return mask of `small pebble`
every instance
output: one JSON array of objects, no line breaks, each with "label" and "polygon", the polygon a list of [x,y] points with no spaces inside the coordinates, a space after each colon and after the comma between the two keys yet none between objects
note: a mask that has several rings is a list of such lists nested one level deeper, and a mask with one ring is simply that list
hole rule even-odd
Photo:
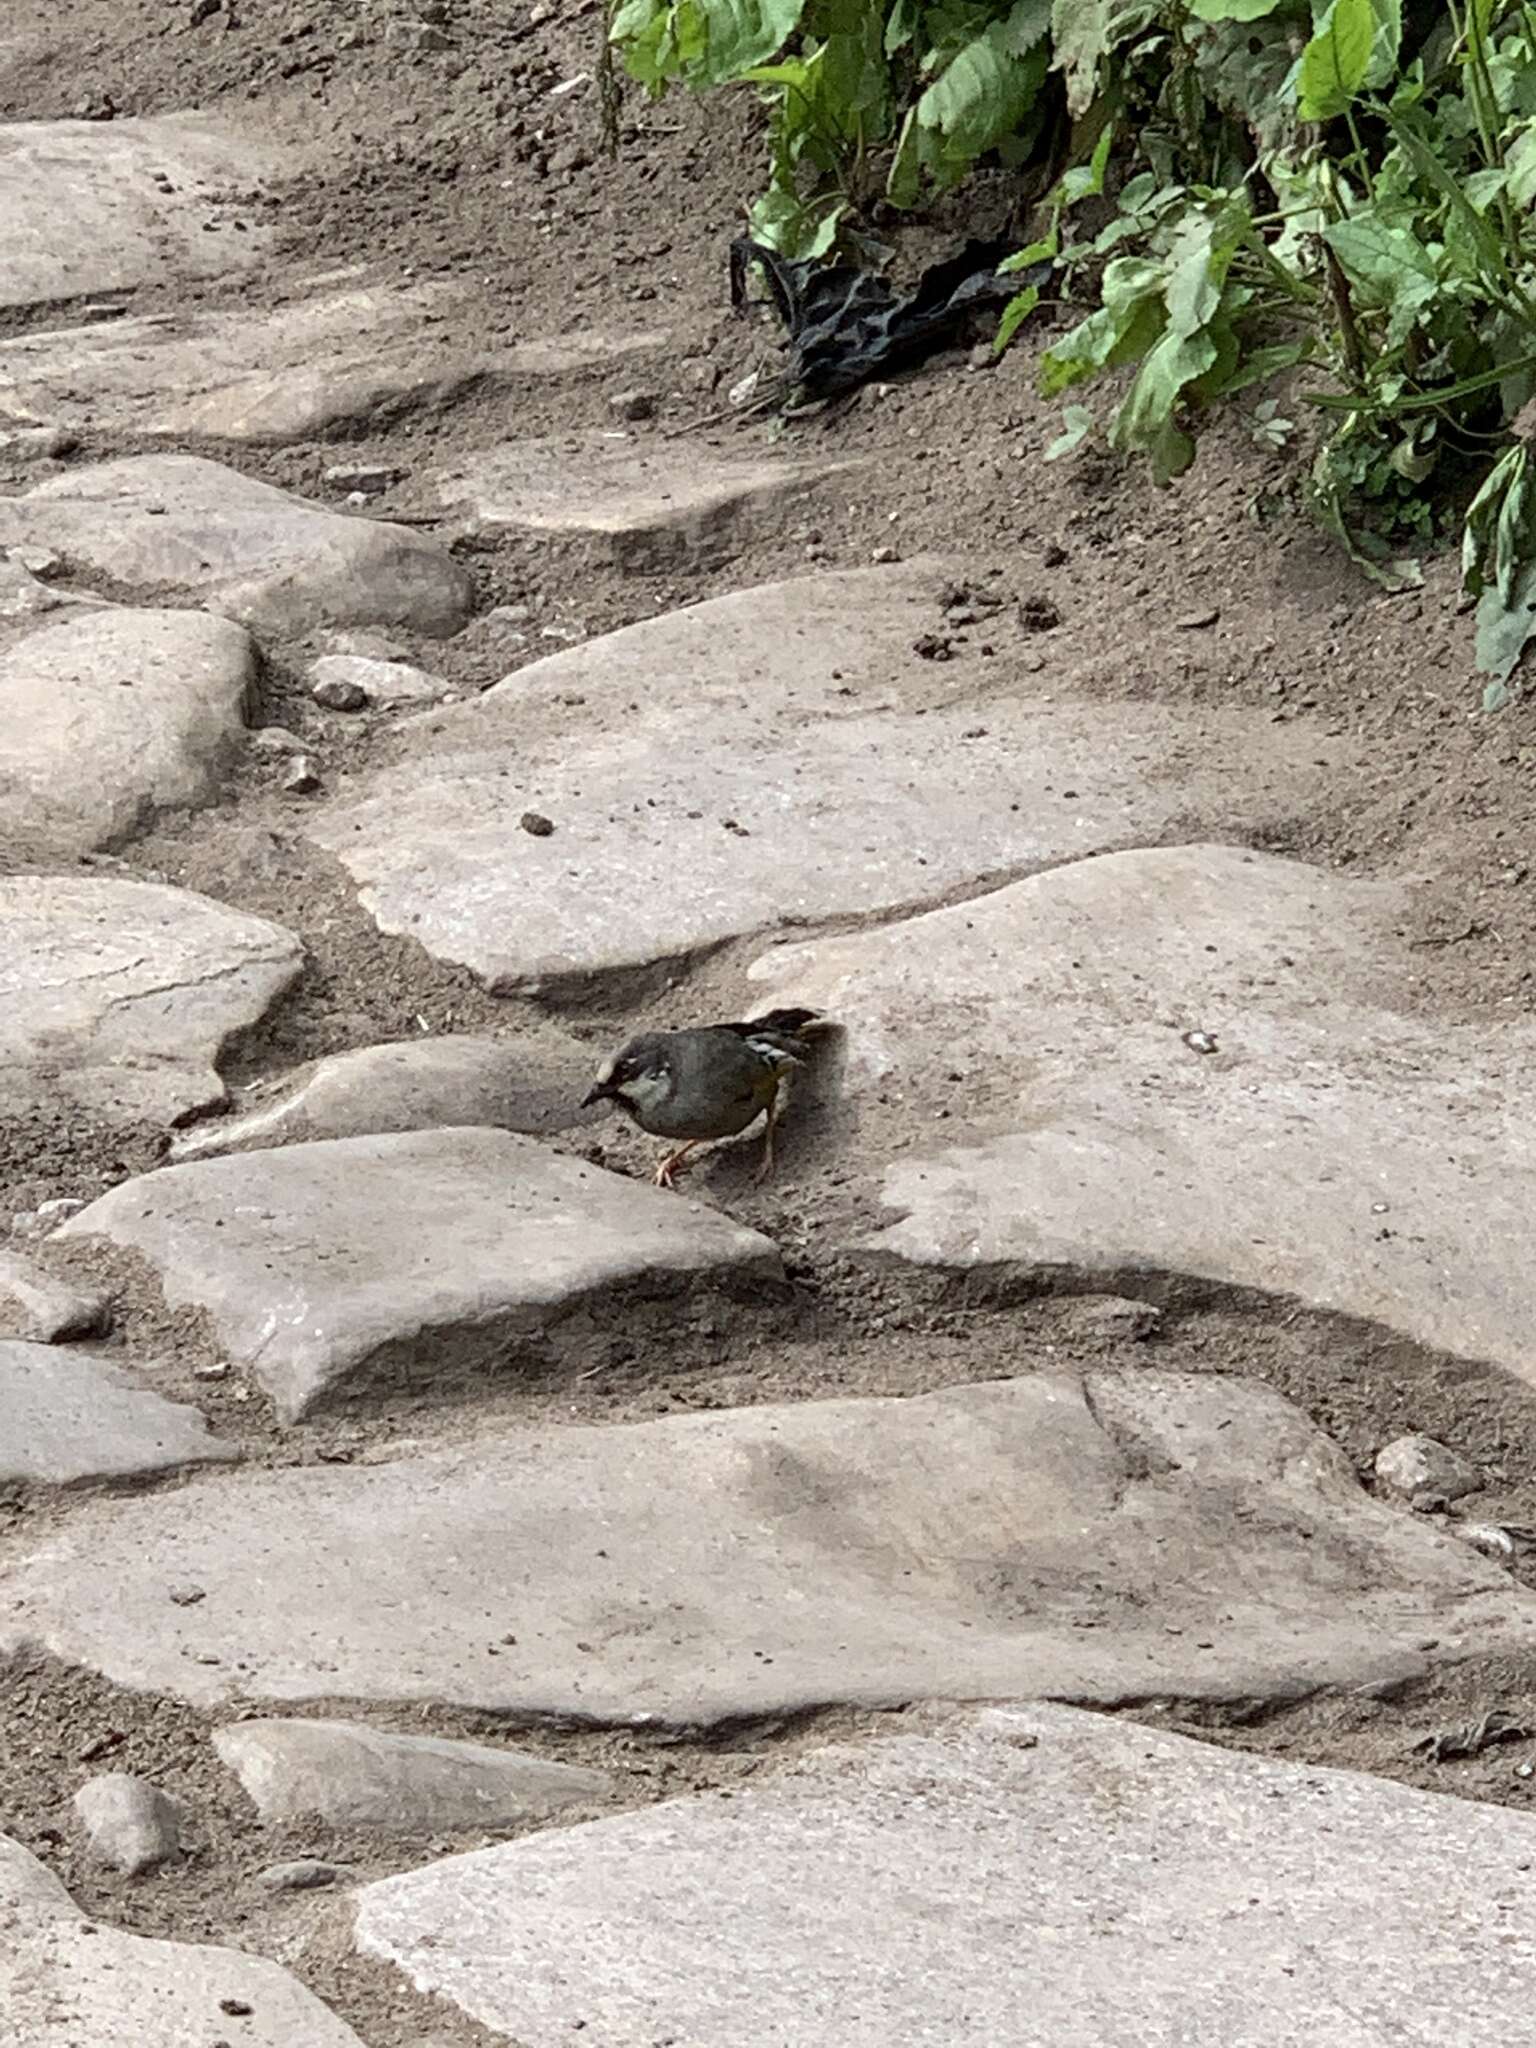
[{"label": "small pebble", "polygon": [[134,1877],[174,1858],[180,1851],[181,1810],[168,1796],[144,1779],[116,1771],[91,1778],[76,1792],[73,1804],[94,1860]]},{"label": "small pebble", "polygon": [[305,743],[289,729],[274,725],[258,728],[252,735],[252,744],[259,752],[270,755],[290,754],[303,754]]},{"label": "small pebble", "polygon": [[302,754],[295,759],[292,767],[284,778],[282,786],[287,793],[297,795],[310,795],[319,792],[322,786],[321,778],[311,758]]},{"label": "small pebble", "polygon": [[359,683],[333,676],[314,683],[310,693],[313,701],[322,707],[340,712],[355,712],[364,709],[368,702],[367,692]]},{"label": "small pebble", "polygon": [[540,813],[529,811],[521,815],[520,822],[521,829],[535,837],[547,837],[552,835],[556,828],[552,820]]},{"label": "small pebble", "polygon": [[1201,611],[1184,615],[1176,619],[1175,624],[1181,630],[1191,631],[1209,628],[1218,623],[1221,615],[1219,607],[1211,607]]},{"label": "small pebble", "polygon": [[299,1891],[326,1887],[340,1880],[342,1872],[337,1866],[311,1859],[301,1859],[271,1866],[259,1873],[257,1880],[264,1888],[274,1891]]},{"label": "small pebble", "polygon": [[657,394],[644,390],[633,389],[612,394],[608,401],[610,410],[618,417],[627,421],[647,421],[655,416],[658,406]]},{"label": "small pebble", "polygon": [[1415,1502],[1426,1494],[1448,1502],[1479,1489],[1484,1481],[1476,1466],[1459,1452],[1433,1438],[1412,1433],[1393,1440],[1378,1452],[1374,1467],[1377,1480],[1397,1495]]}]

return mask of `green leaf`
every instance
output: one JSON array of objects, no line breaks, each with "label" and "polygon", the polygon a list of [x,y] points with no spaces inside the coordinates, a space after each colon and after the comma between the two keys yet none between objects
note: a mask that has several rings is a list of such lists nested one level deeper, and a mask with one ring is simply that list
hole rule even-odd
[{"label": "green leaf", "polygon": [[1210,23],[1230,21],[1249,22],[1269,16],[1282,4],[1282,0],[1190,0],[1189,11],[1194,18]]},{"label": "green leaf", "polygon": [[1299,113],[1305,121],[1326,121],[1344,112],[1358,96],[1368,77],[1377,25],[1371,0],[1332,0],[1318,30],[1302,52],[1298,72]]},{"label": "green leaf", "polygon": [[1505,681],[1494,679],[1485,685],[1482,695],[1482,708],[1485,713],[1496,713],[1507,709],[1515,700]]},{"label": "green leaf", "polygon": [[1521,564],[1507,601],[1493,585],[1484,590],[1476,609],[1475,663],[1478,670],[1507,685],[1536,629],[1536,558]]},{"label": "green leaf", "polygon": [[1022,324],[1034,311],[1038,304],[1040,295],[1039,286],[1029,285],[1017,294],[1004,309],[993,344],[995,353],[999,355],[1007,349]]},{"label": "green leaf", "polygon": [[1086,111],[1095,97],[1099,64],[1110,49],[1110,23],[1114,11],[1113,0],[1053,0],[1051,34],[1055,65],[1064,75],[1069,113],[1076,119]]},{"label": "green leaf", "polygon": [[1078,405],[1068,405],[1063,411],[1063,430],[1047,445],[1042,458],[1047,461],[1058,460],[1075,450],[1092,430],[1094,425],[1094,416],[1088,408]]}]

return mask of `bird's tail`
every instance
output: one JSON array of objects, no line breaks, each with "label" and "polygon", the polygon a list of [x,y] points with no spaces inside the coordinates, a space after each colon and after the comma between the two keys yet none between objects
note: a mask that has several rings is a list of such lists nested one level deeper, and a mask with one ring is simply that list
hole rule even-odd
[{"label": "bird's tail", "polygon": [[782,1051],[797,1060],[807,1058],[811,1049],[809,1041],[817,1035],[835,1030],[834,1023],[816,1011],[805,1008],[781,1008],[745,1021],[729,1023],[725,1028],[755,1043]]}]

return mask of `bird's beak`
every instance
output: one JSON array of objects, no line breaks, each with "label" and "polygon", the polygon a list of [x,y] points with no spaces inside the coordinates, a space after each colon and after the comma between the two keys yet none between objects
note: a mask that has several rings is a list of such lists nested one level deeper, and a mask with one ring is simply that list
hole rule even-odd
[{"label": "bird's beak", "polygon": [[589,1089],[580,1106],[584,1108],[592,1106],[602,1101],[616,1099],[611,1083],[596,1083]]}]

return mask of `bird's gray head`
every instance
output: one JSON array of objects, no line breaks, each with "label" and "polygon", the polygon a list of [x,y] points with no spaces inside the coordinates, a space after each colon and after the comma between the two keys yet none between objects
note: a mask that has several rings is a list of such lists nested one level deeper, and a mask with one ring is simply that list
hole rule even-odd
[{"label": "bird's gray head", "polygon": [[670,1092],[673,1078],[665,1047],[657,1037],[635,1039],[604,1062],[582,1104],[586,1107],[605,1100],[616,1101],[633,1112],[641,1113],[660,1104]]}]

